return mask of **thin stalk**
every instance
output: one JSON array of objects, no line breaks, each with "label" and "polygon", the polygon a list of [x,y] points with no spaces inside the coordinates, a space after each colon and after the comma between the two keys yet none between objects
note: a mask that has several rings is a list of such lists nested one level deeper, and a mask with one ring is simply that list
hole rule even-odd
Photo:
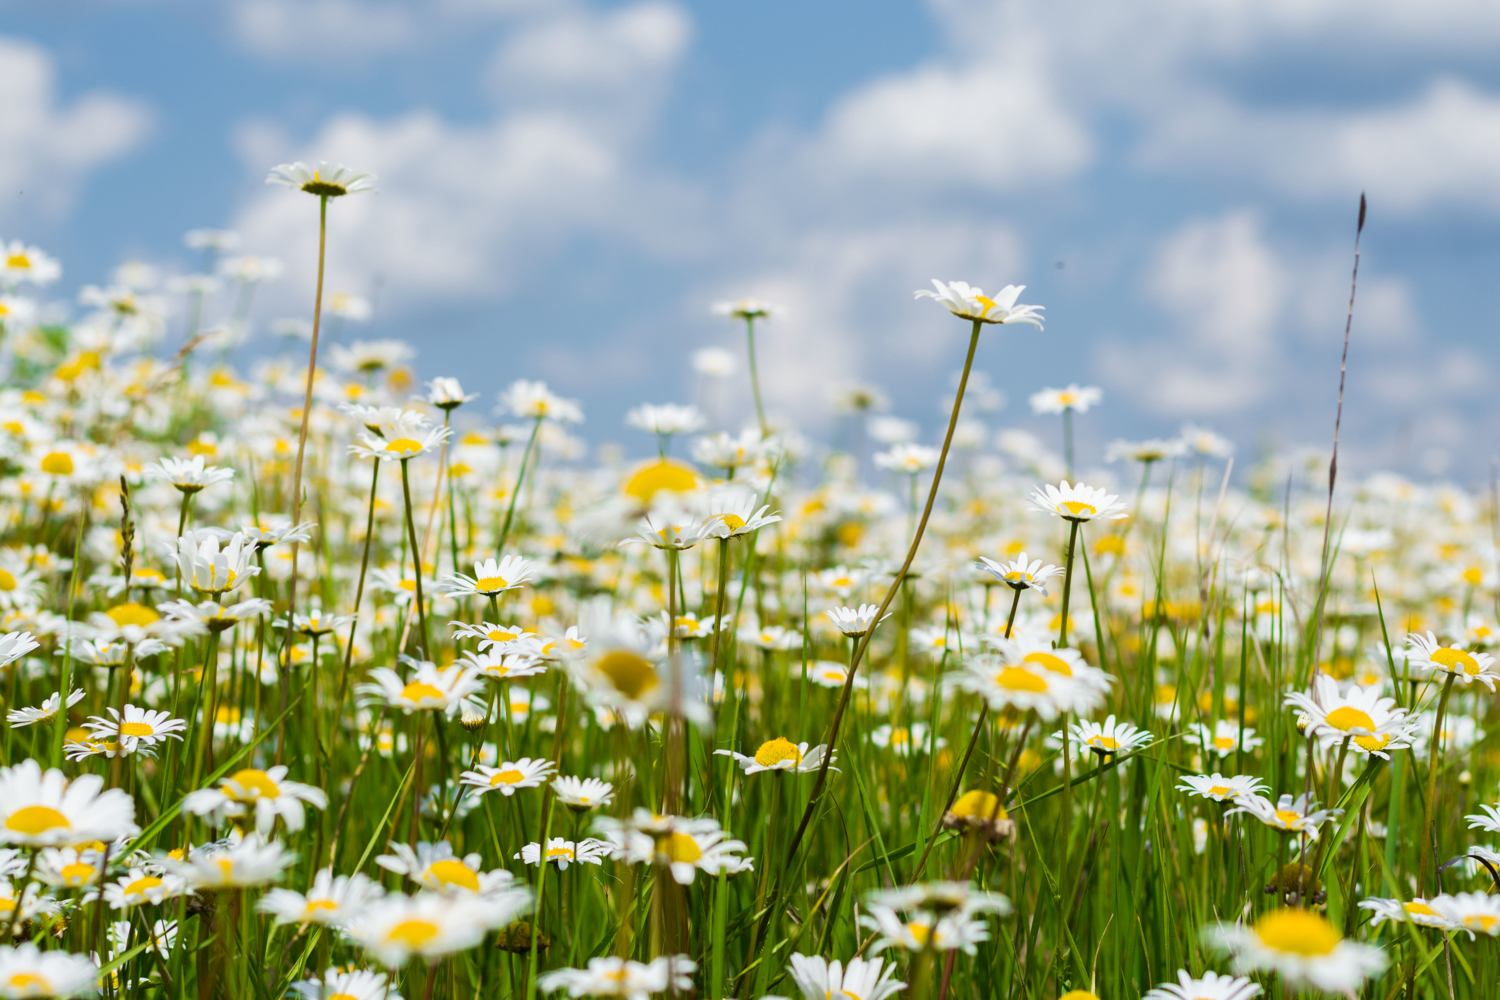
[{"label": "thin stalk", "polygon": [[415,596],[420,629],[421,649],[424,660],[431,657],[422,585],[422,551],[418,544],[414,523],[408,468],[409,458],[400,461],[406,521],[413,554],[413,569],[415,585]]},{"label": "thin stalk", "polygon": [[[294,468],[291,524],[300,524],[301,488],[306,440],[308,435],[321,317],[321,304],[324,284],[328,195],[321,195],[319,210],[319,241],[314,313],[309,356],[297,451]],[[288,593],[287,621],[292,621],[296,606],[300,542],[293,540],[292,562]]]}]

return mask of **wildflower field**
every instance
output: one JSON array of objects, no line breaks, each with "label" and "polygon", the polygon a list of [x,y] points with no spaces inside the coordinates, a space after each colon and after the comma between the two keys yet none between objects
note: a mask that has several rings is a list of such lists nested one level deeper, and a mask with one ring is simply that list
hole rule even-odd
[{"label": "wildflower field", "polygon": [[[162,299],[122,278],[84,291],[81,319],[44,323],[36,303],[60,265],[19,240],[0,244],[0,310],[6,377],[0,392],[0,692],[0,997],[173,997],[340,1000],[452,997],[720,997],[1244,1000],[1252,996],[1489,997],[1500,995],[1500,817],[1494,686],[1500,514],[1493,491],[1417,485],[1390,474],[1333,483],[1328,468],[1233,460],[1233,445],[1206,430],[1109,447],[1117,491],[1075,481],[1072,426],[1101,401],[1088,386],[1039,391],[1032,407],[1058,416],[1060,451],[973,420],[977,359],[1044,320],[1019,287],[937,281],[924,295],[971,334],[942,438],[926,446],[865,387],[842,392],[843,446],[815,447],[762,409],[754,337],[776,308],[748,299],[716,308],[744,334],[745,353],[699,352],[706,405],[642,404],[628,418],[647,459],[590,451],[572,431],[588,407],[525,378],[483,401],[447,376],[416,384],[409,345],[388,341],[323,343],[342,304],[324,301],[321,244],[309,353],[234,371],[221,344],[244,324],[274,261],[229,255],[229,233],[190,233],[208,272],[177,280],[188,328],[164,330]],[[374,179],[340,166],[289,164],[271,172],[326,228]],[[756,408],[744,430],[706,418],[728,378],[748,380]]]}]

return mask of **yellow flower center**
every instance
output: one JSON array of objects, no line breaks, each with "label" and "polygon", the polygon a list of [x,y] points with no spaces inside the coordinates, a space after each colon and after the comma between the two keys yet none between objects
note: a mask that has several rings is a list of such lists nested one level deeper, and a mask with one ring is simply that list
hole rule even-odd
[{"label": "yellow flower center", "polygon": [[225,796],[236,801],[252,801],[262,798],[277,798],[280,794],[279,786],[262,770],[254,769],[244,769],[234,774],[224,789]]},{"label": "yellow flower center", "polygon": [[71,828],[71,824],[67,817],[56,809],[43,805],[30,805],[19,809],[8,817],[5,824],[8,829],[27,836],[37,836],[54,829],[64,829]]},{"label": "yellow flower center", "polygon": [[41,460],[40,467],[41,471],[49,474],[61,476],[71,475],[75,470],[74,462],[70,455],[64,452],[51,452]]},{"label": "yellow flower center", "polygon": [[133,626],[145,627],[158,621],[160,616],[153,610],[137,603],[128,602],[109,609],[106,613],[111,620],[118,626]]},{"label": "yellow flower center", "polygon": [[683,493],[698,489],[699,477],[691,467],[669,460],[660,460],[645,465],[634,473],[624,484],[623,493],[646,504],[660,491]]},{"label": "yellow flower center", "polygon": [[461,861],[449,859],[433,862],[427,870],[427,874],[444,884],[455,885],[476,892],[480,889],[477,873]]},{"label": "yellow flower center", "polygon": [[326,1000],[359,1000],[355,996],[345,993],[336,993],[330,995]]},{"label": "yellow flower center", "polygon": [[309,913],[314,913],[324,911],[337,911],[338,905],[335,901],[326,899],[320,900],[308,900],[305,910]]},{"label": "yellow flower center", "polygon": [[1064,501],[1058,505],[1060,512],[1064,512],[1065,516],[1084,517],[1091,517],[1097,513],[1097,508],[1092,505],[1079,501]]},{"label": "yellow flower center", "polygon": [[1350,706],[1342,706],[1326,714],[1326,721],[1331,725],[1347,732],[1357,728],[1369,730],[1375,730],[1375,724],[1372,718],[1364,712]]},{"label": "yellow flower center", "polygon": [[565,847],[552,847],[547,850],[546,855],[549,859],[561,857],[571,859],[575,856],[573,849]]},{"label": "yellow flower center", "polygon": [[408,438],[398,438],[387,443],[385,447],[386,451],[404,455],[413,454],[422,451],[422,445],[418,441]]},{"label": "yellow flower center", "polygon": [[692,864],[702,858],[703,853],[693,838],[686,834],[673,831],[666,840],[664,852],[673,864],[681,862]]},{"label": "yellow flower center", "polygon": [[745,526],[745,520],[734,514],[730,513],[721,513],[716,516],[732,531],[737,530]]},{"label": "yellow flower center", "polygon": [[27,269],[31,268],[32,264],[27,255],[23,253],[10,254],[6,261],[7,268],[23,269]]},{"label": "yellow flower center", "polygon": [[505,590],[509,585],[508,581],[505,578],[498,576],[480,578],[476,584],[476,590],[484,592]]},{"label": "yellow flower center", "polygon": [[1478,930],[1489,933],[1491,929],[1500,919],[1491,915],[1482,914],[1466,917],[1463,922],[1467,928]]},{"label": "yellow flower center", "polygon": [[1215,737],[1212,742],[1217,749],[1226,751],[1232,749],[1236,746],[1236,740],[1229,737]]},{"label": "yellow flower center", "polygon": [[802,758],[797,746],[784,738],[776,738],[761,744],[754,756],[755,762],[763,767],[772,767],[784,761],[789,760],[799,763]]},{"label": "yellow flower center", "polygon": [[912,922],[908,922],[905,926],[908,931],[919,946],[925,947],[932,930],[931,924]]},{"label": "yellow flower center", "polygon": [[1429,916],[1437,916],[1437,912],[1428,905],[1424,903],[1414,901],[1403,904],[1403,908],[1407,914]]},{"label": "yellow flower center", "polygon": [[1275,911],[1262,916],[1254,926],[1254,933],[1266,947],[1276,951],[1311,957],[1331,954],[1342,939],[1340,934],[1325,918],[1306,910],[1289,908]]},{"label": "yellow flower center", "polygon": [[411,948],[419,948],[438,935],[440,929],[433,922],[419,919],[412,919],[400,922],[391,928],[386,935],[388,941],[400,942]]},{"label": "yellow flower center", "polygon": [[1008,690],[1040,693],[1044,693],[1049,689],[1045,679],[1023,668],[1011,666],[1003,669],[996,675],[995,680],[998,685]]},{"label": "yellow flower center", "polygon": [[491,788],[503,784],[510,785],[518,783],[524,779],[524,775],[520,770],[513,769],[496,772],[491,778],[490,781]]},{"label": "yellow flower center", "polygon": [[1213,785],[1208,791],[1209,795],[1225,796],[1231,794],[1232,788],[1226,785]]},{"label": "yellow flower center", "polygon": [[1445,647],[1438,649],[1431,654],[1430,660],[1451,672],[1460,672],[1471,675],[1478,675],[1482,669],[1475,658],[1467,652],[1455,648]]},{"label": "yellow flower center", "polygon": [[436,686],[423,682],[412,682],[405,685],[401,693],[403,699],[413,702],[420,702],[428,699],[441,701],[444,695]]},{"label": "yellow flower center", "polygon": [[1119,749],[1119,744],[1114,738],[1102,735],[1090,736],[1085,742],[1090,746],[1112,751]]},{"label": "yellow flower center", "polygon": [[140,722],[125,722],[119,726],[119,734],[126,736],[135,736],[137,737],[154,735],[154,730],[152,726],[146,723]]},{"label": "yellow flower center", "polygon": [[1002,806],[997,809],[998,801],[996,794],[975,789],[963,793],[953,804],[950,813],[956,817],[963,819],[975,818],[988,821],[992,815],[997,819],[1007,819],[1007,812]]},{"label": "yellow flower center", "polygon": [[1291,811],[1275,810],[1275,817],[1288,827],[1293,827],[1301,823],[1303,817],[1297,812]]},{"label": "yellow flower center", "polygon": [[1362,749],[1368,752],[1383,750],[1390,741],[1391,738],[1389,734],[1380,736],[1358,736],[1354,737],[1353,742]]},{"label": "yellow flower center", "polygon": [[163,886],[163,880],[157,877],[147,875],[140,878],[128,884],[123,891],[124,895],[143,895],[150,890]]},{"label": "yellow flower center", "polygon": [[63,867],[59,873],[68,885],[75,886],[83,884],[91,880],[96,869],[93,865],[83,862],[74,862]]},{"label": "yellow flower center", "polygon": [[1035,663],[1052,672],[1071,677],[1072,671],[1066,660],[1051,653],[1039,651],[1030,653],[1023,657],[1023,663]]},{"label": "yellow flower center", "polygon": [[634,653],[622,650],[616,650],[605,654],[599,661],[597,667],[600,673],[607,677],[617,690],[631,700],[638,700],[660,684],[655,670],[649,661]]}]

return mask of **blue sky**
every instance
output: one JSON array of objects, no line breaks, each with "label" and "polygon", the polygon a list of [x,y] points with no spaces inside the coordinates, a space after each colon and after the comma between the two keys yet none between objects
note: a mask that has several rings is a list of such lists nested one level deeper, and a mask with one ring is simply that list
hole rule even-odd
[{"label": "blue sky", "polygon": [[132,256],[180,271],[195,266],[180,237],[187,228],[229,225],[289,268],[258,304],[259,321],[308,313],[314,211],[309,199],[262,185],[266,168],[282,160],[327,158],[379,173],[381,194],[334,206],[330,272],[334,288],[382,292],[375,322],[350,334],[412,338],[422,375],[455,374],[488,397],[515,376],[541,377],[587,404],[590,437],[632,439],[619,420],[629,405],[691,398],[690,351],[739,341],[706,307],[722,296],[760,295],[786,305],[763,345],[770,407],[816,434],[827,432],[829,389],[856,377],[885,387],[899,412],[936,432],[938,399],[961,358],[962,325],[910,294],[933,277],[1029,285],[1023,300],[1047,306],[1048,329],[987,335],[979,363],[1010,399],[990,423],[1052,429],[1026,412],[1030,391],[1075,380],[1104,386],[1105,405],[1081,424],[1085,456],[1113,437],[1160,436],[1195,418],[1230,434],[1248,456],[1264,444],[1324,446],[1330,430],[1355,207],[1362,188],[1372,202],[1350,367],[1347,467],[1483,476],[1500,426],[1493,390],[1500,260],[1500,9],[1482,0],[1141,0],[862,2],[590,0],[264,0],[0,3],[0,236],[37,242],[64,260],[63,297]]}]

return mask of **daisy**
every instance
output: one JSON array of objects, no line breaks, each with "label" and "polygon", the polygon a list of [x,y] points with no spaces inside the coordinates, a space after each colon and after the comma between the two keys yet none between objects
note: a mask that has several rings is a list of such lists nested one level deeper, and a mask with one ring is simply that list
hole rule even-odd
[{"label": "daisy", "polygon": [[1182,455],[1188,448],[1181,440],[1171,440],[1152,439],[1138,442],[1116,440],[1106,446],[1106,462],[1113,462],[1121,459],[1135,461],[1147,464]]},{"label": "daisy", "polygon": [[482,872],[482,857],[476,851],[461,858],[454,854],[451,844],[446,840],[435,843],[419,842],[415,849],[405,844],[393,842],[388,846],[395,853],[377,856],[376,863],[382,867],[406,876],[427,890],[445,894],[465,894],[488,895],[509,890],[513,881],[513,875],[504,869]]},{"label": "daisy", "polygon": [[577,402],[558,397],[549,390],[545,382],[520,379],[514,382],[502,393],[496,412],[507,412],[512,416],[537,420],[549,420],[561,423],[583,423],[583,413]]},{"label": "daisy", "polygon": [[1248,1000],[1261,994],[1262,987],[1246,978],[1218,974],[1207,970],[1201,978],[1193,978],[1184,970],[1178,970],[1178,984],[1164,983],[1143,995],[1142,1000]]},{"label": "daisy", "polygon": [[699,660],[695,653],[682,654],[663,660],[658,642],[636,618],[614,613],[606,601],[590,605],[585,611],[587,619],[582,630],[588,637],[588,646],[568,655],[569,668],[596,705],[604,705],[622,713],[632,727],[641,725],[649,715],[661,711],[684,716],[698,724],[707,723],[706,687],[701,677]]},{"label": "daisy", "polygon": [[1443,647],[1430,630],[1424,634],[1412,633],[1407,636],[1408,646],[1407,660],[1410,665],[1429,675],[1441,673],[1453,676],[1466,685],[1476,678],[1494,692],[1496,679],[1500,677],[1500,668],[1493,657],[1481,651],[1466,651],[1455,645]]},{"label": "daisy", "polygon": [[55,260],[37,247],[27,246],[17,239],[7,243],[0,239],[0,284],[14,287],[24,281],[39,285],[47,284],[60,277],[61,267]]},{"label": "daisy", "polygon": [[[809,664],[807,674],[808,679],[818,685],[827,688],[842,688],[849,679],[849,672],[845,665],[832,661],[820,660]],[[854,683],[857,688],[864,688],[868,686],[863,677],[856,677]]]},{"label": "daisy", "polygon": [[762,438],[758,428],[748,428],[736,437],[723,432],[696,438],[693,443],[692,454],[695,461],[714,468],[723,469],[727,473],[754,464],[769,453],[774,444],[771,440]]},{"label": "daisy", "polygon": [[511,652],[515,651],[540,652],[541,643],[537,635],[522,626],[502,626],[484,622],[476,624],[453,621],[449,624],[454,628],[453,639],[457,640],[463,638],[474,638],[479,640],[479,648],[484,651],[494,651]]},{"label": "daisy", "polygon": [[1453,895],[1441,895],[1431,900],[1430,905],[1452,928],[1466,930],[1472,940],[1476,932],[1492,937],[1500,936],[1500,898],[1481,892],[1472,892]]},{"label": "daisy", "polygon": [[351,194],[375,191],[376,177],[372,174],[357,172],[341,164],[330,164],[321,160],[313,167],[299,161],[273,167],[267,177],[266,183],[287,186],[324,198],[333,198]]},{"label": "daisy", "polygon": [[760,495],[756,492],[740,488],[719,488],[711,491],[707,500],[705,526],[710,537],[724,538],[742,536],[783,519],[779,513],[768,514],[769,505],[756,506]]},{"label": "daisy", "polygon": [[878,955],[887,948],[896,947],[909,952],[920,952],[929,948],[936,951],[962,951],[970,956],[977,953],[977,945],[989,939],[988,926],[959,909],[941,915],[925,910],[914,910],[903,917],[890,907],[871,903],[866,915],[860,917],[859,924],[876,932],[877,936],[870,950],[871,955]]},{"label": "daisy", "polygon": [[30,632],[22,631],[7,633],[0,637],[0,668],[6,666],[35,649],[41,644]]},{"label": "daisy", "polygon": [[[608,843],[594,838],[586,838],[576,843],[562,838],[549,838],[545,860],[556,865],[559,870],[566,870],[571,862],[601,865],[603,858],[610,856],[612,849]],[[538,865],[541,854],[540,845],[534,842],[525,846],[520,853],[512,856],[521,859],[526,865]]]},{"label": "daisy", "polygon": [[613,801],[614,791],[612,784],[595,778],[583,778],[564,776],[553,779],[552,786],[558,802],[576,811],[584,811],[600,807]]},{"label": "daisy", "polygon": [[1342,815],[1342,810],[1337,808],[1318,810],[1316,800],[1305,793],[1294,798],[1291,794],[1282,794],[1274,805],[1268,798],[1253,793],[1237,796],[1235,808],[1230,809],[1226,815],[1244,813],[1252,816],[1271,828],[1304,835],[1313,840],[1318,839],[1318,827],[1327,820]]},{"label": "daisy", "polygon": [[992,840],[1010,836],[1016,828],[998,796],[980,789],[971,789],[958,796],[943,816],[943,825],[949,829],[961,829],[985,831]]},{"label": "daisy", "polygon": [[1023,550],[1012,562],[999,562],[983,556],[974,564],[976,568],[988,573],[1001,582],[1018,591],[1034,589],[1044,596],[1048,595],[1045,585],[1047,581],[1064,573],[1063,568],[1044,563],[1040,559],[1028,562],[1028,554]]},{"label": "daisy", "polygon": [[187,729],[188,723],[184,720],[172,718],[168,711],[155,711],[126,704],[123,715],[112,706],[105,709],[112,718],[94,716],[82,727],[92,732],[95,742],[113,736],[124,754],[135,753],[139,747],[151,748],[167,739],[183,740],[182,732]]},{"label": "daisy", "polygon": [[1227,458],[1234,452],[1234,446],[1232,442],[1208,429],[1192,423],[1185,423],[1182,428],[1179,440],[1186,452],[1206,457]]},{"label": "daisy", "polygon": [[[1073,744],[1093,752],[1102,759],[1109,758],[1121,750],[1129,751],[1149,743],[1153,740],[1152,734],[1129,723],[1116,722],[1116,717],[1111,713],[1103,724],[1090,721],[1075,723],[1069,729],[1069,737]],[[1063,733],[1052,733],[1054,739],[1061,741]]]},{"label": "daisy", "polygon": [[296,832],[304,826],[304,803],[323,810],[327,805],[327,794],[321,789],[310,785],[284,780],[289,768],[284,765],[277,765],[265,770],[244,769],[222,779],[218,788],[203,789],[190,793],[183,801],[182,808],[185,813],[202,816],[213,815],[220,821],[226,818],[237,820],[252,813],[255,818],[255,828],[262,837],[270,835],[279,816],[289,832]]},{"label": "daisy", "polygon": [[458,573],[449,576],[441,586],[449,593],[458,596],[481,596],[492,598],[506,591],[520,588],[532,579],[536,571],[536,565],[529,560],[513,555],[508,555],[499,560],[489,559],[474,564],[474,577]]},{"label": "daisy", "polygon": [[1359,901],[1358,907],[1371,911],[1371,927],[1377,927],[1384,921],[1409,921],[1416,924],[1450,930],[1455,928],[1449,919],[1435,909],[1435,902],[1416,897],[1407,903],[1397,899],[1372,898]]},{"label": "daisy", "polygon": [[181,860],[170,857],[161,858],[159,864],[170,873],[182,876],[194,889],[215,889],[240,888],[263,885],[276,879],[295,861],[295,855],[285,850],[280,843],[263,841],[251,835],[240,840],[207,845],[192,850]]},{"label": "daisy", "polygon": [[666,438],[679,433],[688,433],[698,430],[703,424],[703,416],[696,406],[642,404],[629,411],[625,419],[626,425]]},{"label": "daisy", "polygon": [[665,510],[651,513],[641,519],[637,525],[636,534],[621,541],[621,545],[644,543],[660,549],[683,550],[691,548],[710,536],[712,524],[700,520],[685,510]]},{"label": "daisy", "polygon": [[1215,772],[1211,775],[1184,775],[1177,789],[1218,802],[1233,801],[1241,797],[1258,795],[1267,788],[1261,779],[1246,775],[1238,775],[1227,777]]},{"label": "daisy", "polygon": [[1410,747],[1416,727],[1407,720],[1405,711],[1397,707],[1394,698],[1381,697],[1378,690],[1351,686],[1347,694],[1340,694],[1338,681],[1327,674],[1319,672],[1314,676],[1312,696],[1296,691],[1285,695],[1285,704],[1299,709],[1309,717],[1307,732],[1318,737],[1325,749],[1348,741],[1359,751],[1389,759],[1386,751]]},{"label": "daisy", "polygon": [[427,401],[434,406],[446,411],[450,411],[478,397],[478,394],[465,394],[458,379],[450,377],[436,377],[428,383]]},{"label": "daisy", "polygon": [[197,455],[190,459],[164,458],[141,468],[145,479],[167,481],[183,494],[191,495],[213,485],[228,482],[234,478],[234,470],[206,465],[204,456]]},{"label": "daisy", "polygon": [[383,894],[379,884],[362,874],[334,876],[331,869],[324,868],[316,873],[313,884],[305,894],[288,889],[277,888],[269,891],[258,904],[258,909],[273,916],[277,924],[297,923],[341,927],[353,920],[371,903]]},{"label": "daisy", "polygon": [[273,611],[272,601],[258,598],[251,598],[227,606],[212,600],[195,603],[185,600],[164,602],[158,608],[169,620],[192,623],[200,626],[210,633],[221,632],[243,621]]},{"label": "daisy", "polygon": [[1102,401],[1103,391],[1096,387],[1081,387],[1075,382],[1063,389],[1047,388],[1033,394],[1028,398],[1034,414],[1060,414],[1067,410],[1084,413]]},{"label": "daisy", "polygon": [[1030,664],[1009,662],[994,656],[975,656],[966,662],[963,670],[950,676],[958,687],[984,697],[993,711],[1010,708],[1020,712],[1034,709],[1043,720],[1051,721],[1066,711],[1091,711],[1098,696],[1069,676]]},{"label": "daisy", "polygon": [[912,475],[916,475],[935,467],[940,457],[939,449],[911,443],[902,443],[891,446],[888,450],[875,454],[873,461],[878,468]]},{"label": "daisy", "polygon": [[743,320],[767,319],[780,313],[781,309],[764,299],[752,298],[744,298],[736,300],[715,302],[712,307],[713,314]]},{"label": "daisy", "polygon": [[1237,721],[1222,719],[1216,722],[1212,730],[1206,724],[1198,723],[1195,728],[1200,743],[1205,753],[1212,753],[1222,758],[1238,751],[1243,739],[1243,747],[1246,752],[1252,751],[1263,745],[1264,741],[1255,735],[1256,729],[1248,727],[1243,730],[1243,735]]},{"label": "daisy", "polygon": [[1388,963],[1380,948],[1344,940],[1335,927],[1319,914],[1304,909],[1288,908],[1265,913],[1253,926],[1221,924],[1208,930],[1205,935],[1209,942],[1234,956],[1233,966],[1235,972],[1272,971],[1278,973],[1287,985],[1295,988],[1307,985],[1329,992],[1356,992],[1366,979],[1380,974]]},{"label": "daisy", "polygon": [[[51,720],[57,715],[60,699],[59,693],[55,692],[46,698],[40,706],[35,708],[27,707],[12,710],[7,713],[7,721],[11,727],[18,728]],[[70,693],[66,706],[70,708],[85,697],[85,693],[81,688]]]},{"label": "daisy", "polygon": [[9,998],[26,998],[69,997],[95,993],[100,970],[89,956],[57,950],[42,951],[33,943],[25,942],[14,946],[0,946],[0,995]]},{"label": "daisy", "polygon": [[1099,519],[1117,520],[1129,517],[1125,504],[1119,501],[1118,496],[1103,490],[1081,484],[1071,485],[1064,479],[1058,488],[1048,484],[1035,490],[1030,498],[1036,508],[1053,515],[1075,522],[1081,522]]},{"label": "daisy", "polygon": [[[929,747],[929,731],[926,724],[918,722],[908,727],[883,724],[870,732],[870,742],[880,749],[891,749],[897,756],[905,757],[914,752],[926,752]],[[946,745],[946,740],[939,738],[936,745],[940,748]]]},{"label": "daisy", "polygon": [[416,956],[433,963],[446,955],[471,948],[480,943],[489,928],[506,923],[527,905],[515,906],[508,915],[491,908],[476,896],[449,896],[423,892],[413,896],[391,895],[373,903],[351,923],[346,932],[381,964],[389,968],[399,968]]},{"label": "daisy", "polygon": [[304,1000],[402,1000],[401,994],[395,990],[384,974],[366,970],[342,971],[333,967],[326,971],[322,978],[313,978],[292,983],[290,989]]},{"label": "daisy", "polygon": [[48,848],[38,853],[35,871],[36,877],[49,886],[64,888],[78,888],[94,884],[104,873],[102,865],[103,851],[94,847],[79,849],[71,848]]},{"label": "daisy", "polygon": [[513,796],[518,789],[538,787],[553,773],[556,767],[554,762],[539,758],[522,758],[514,762],[504,760],[498,768],[479,764],[475,770],[463,772],[460,776],[460,783],[480,789],[480,793],[498,791],[507,797]]},{"label": "daisy", "polygon": [[8,768],[0,768],[0,844],[14,844],[31,848],[61,846],[77,846],[95,841],[111,842],[122,836],[133,836],[140,830],[134,822],[134,801],[121,789],[103,790],[104,779],[98,775],[86,774],[69,781],[59,769],[43,772],[37,761],[28,759]]},{"label": "daisy", "polygon": [[127,874],[104,886],[103,893],[105,901],[111,909],[122,910],[145,904],[159,905],[166,900],[192,894],[192,890],[186,879],[179,875],[132,866]]},{"label": "daisy", "polygon": [[653,863],[666,867],[678,885],[692,884],[697,869],[714,876],[723,870],[738,870],[739,863],[746,859],[736,856],[747,848],[740,840],[729,839],[715,819],[656,815],[638,808],[631,817],[622,820],[606,817],[598,819],[598,826],[619,859],[627,863]]},{"label": "daisy", "polygon": [[846,965],[836,960],[830,963],[820,956],[808,956],[794,952],[790,960],[790,970],[794,981],[802,992],[805,1000],[883,1000],[903,990],[907,984],[894,979],[896,970],[894,965],[886,966],[881,958],[852,958]]},{"label": "daisy", "polygon": [[182,583],[200,593],[212,594],[215,598],[260,572],[259,567],[251,563],[252,551],[243,532],[236,532],[221,551],[218,539],[206,532],[190,530],[178,540],[177,556]]},{"label": "daisy", "polygon": [[475,670],[454,666],[445,670],[428,661],[418,661],[410,681],[404,681],[393,669],[382,667],[369,671],[370,682],[359,684],[357,690],[368,697],[385,703],[406,713],[422,710],[442,711],[450,718],[458,714],[462,701],[483,688]]},{"label": "daisy", "polygon": [[348,346],[334,345],[330,352],[330,361],[333,367],[349,372],[358,372],[368,377],[383,370],[393,370],[410,361],[415,356],[412,347],[401,340],[360,340],[351,342]]},{"label": "daisy", "polygon": [[570,997],[622,998],[626,1000],[648,1000],[654,994],[692,990],[692,975],[697,969],[696,963],[683,955],[661,955],[647,964],[616,957],[591,958],[586,969],[563,968],[546,973],[537,980],[543,993],[565,989]]},{"label": "daisy", "polygon": [[890,617],[890,612],[878,618],[879,608],[873,604],[862,604],[857,608],[841,607],[825,611],[825,616],[846,636],[852,638],[861,637],[871,630],[878,622]]},{"label": "daisy", "polygon": [[406,461],[435,450],[446,443],[451,434],[450,428],[428,424],[424,416],[402,412],[400,416],[381,425],[377,435],[363,434],[358,442],[350,446],[350,453],[362,457],[385,461]]},{"label": "daisy", "polygon": [[316,527],[316,522],[304,522],[293,525],[287,518],[280,523],[271,526],[249,525],[241,529],[248,543],[253,544],[257,552],[261,552],[277,544],[292,542],[310,542],[312,529]]},{"label": "daisy", "polygon": [[[777,737],[760,745],[753,756],[747,756],[725,749],[716,749],[713,753],[732,757],[746,775],[764,771],[787,770],[799,773],[807,773],[819,770],[828,749],[826,745],[821,744],[809,750],[807,743],[794,744],[784,738]],[[840,770],[830,766],[830,770]]]},{"label": "daisy", "polygon": [[458,662],[463,668],[474,672],[477,676],[493,680],[514,680],[543,673],[547,668],[546,662],[539,656],[518,652],[483,652],[479,653],[465,652]]},{"label": "daisy", "polygon": [[980,288],[971,286],[962,281],[944,282],[933,279],[935,291],[921,290],[914,293],[916,298],[931,298],[947,308],[953,315],[982,323],[995,324],[1025,322],[1041,328],[1042,324],[1040,314],[1044,307],[1032,305],[1017,305],[1016,301],[1026,285],[1006,285],[992,298],[986,297]]}]

